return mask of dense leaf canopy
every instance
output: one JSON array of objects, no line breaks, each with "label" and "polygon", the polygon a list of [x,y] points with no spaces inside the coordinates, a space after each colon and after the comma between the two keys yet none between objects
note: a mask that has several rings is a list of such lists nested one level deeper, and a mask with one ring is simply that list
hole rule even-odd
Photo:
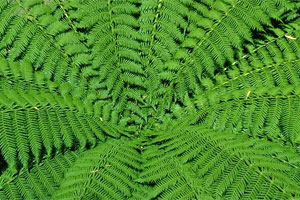
[{"label": "dense leaf canopy", "polygon": [[164,199],[171,200],[180,199],[219,200],[300,199],[300,2],[296,0],[0,0],[0,200],[37,199],[106,199],[110,200],[133,199]]}]

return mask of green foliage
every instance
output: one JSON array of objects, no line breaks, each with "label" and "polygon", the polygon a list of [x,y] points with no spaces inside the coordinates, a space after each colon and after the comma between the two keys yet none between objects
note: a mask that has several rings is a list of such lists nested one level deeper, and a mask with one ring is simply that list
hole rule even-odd
[{"label": "green foliage", "polygon": [[259,199],[263,197],[267,199],[288,199],[299,195],[299,184],[295,174],[299,175],[299,155],[294,152],[287,151],[279,145],[267,141],[263,139],[249,139],[248,137],[236,135],[224,132],[216,132],[203,126],[180,126],[167,131],[147,134],[147,137],[153,138],[150,142],[146,142],[147,147],[145,148],[144,155],[146,160],[139,181],[144,184],[155,184],[155,186],[147,198],[174,199]]},{"label": "green foliage", "polygon": [[231,199],[300,199],[300,194],[300,29],[300,3],[295,0],[92,0],[0,0],[0,199],[156,199]]}]

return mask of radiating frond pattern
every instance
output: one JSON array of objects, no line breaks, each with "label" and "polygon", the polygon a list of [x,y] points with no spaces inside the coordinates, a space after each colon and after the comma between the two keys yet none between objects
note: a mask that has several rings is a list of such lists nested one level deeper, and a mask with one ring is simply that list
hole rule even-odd
[{"label": "radiating frond pattern", "polygon": [[0,0],[0,200],[30,199],[97,199],[118,200],[123,199],[148,200],[161,199],[172,200],[176,199],[233,200],[300,199],[300,22],[300,3],[295,0],[45,0]]}]

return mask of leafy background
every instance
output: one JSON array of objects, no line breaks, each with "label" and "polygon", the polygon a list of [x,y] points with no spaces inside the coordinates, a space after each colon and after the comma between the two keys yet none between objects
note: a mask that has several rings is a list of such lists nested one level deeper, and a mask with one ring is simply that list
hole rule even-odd
[{"label": "leafy background", "polygon": [[296,0],[0,0],[0,199],[195,199],[207,200],[220,199],[300,199],[300,86],[300,26],[299,15],[300,3]]}]

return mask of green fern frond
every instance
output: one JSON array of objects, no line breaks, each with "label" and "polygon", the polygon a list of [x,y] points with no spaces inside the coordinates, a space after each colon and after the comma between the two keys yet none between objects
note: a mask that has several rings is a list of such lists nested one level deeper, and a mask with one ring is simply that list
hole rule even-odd
[{"label": "green fern frond", "polygon": [[[5,0],[1,2],[3,10],[1,13],[1,19],[3,19],[3,27],[1,27],[2,32],[0,34],[0,50],[1,54],[7,57],[11,60],[15,60],[20,59],[28,61],[34,64],[35,69],[42,69],[48,79],[53,79],[59,82],[63,81],[68,75],[68,65],[70,63],[79,70],[81,65],[82,66],[90,63],[88,54],[89,50],[86,45],[82,41],[83,39],[81,34],[77,31],[68,16],[67,12],[62,3],[58,0],[47,3],[41,0],[37,1],[26,0],[22,1],[11,1]],[[84,57],[84,62],[79,62],[78,57]],[[61,66],[57,68],[54,66]]]},{"label": "green fern frond", "polygon": [[[145,147],[144,155],[146,159],[140,178],[140,181],[145,184],[154,185],[152,191],[149,195],[149,199],[153,198],[172,199],[179,199],[184,196],[188,199],[202,198],[200,196],[210,194],[211,199],[218,199],[223,196],[227,199],[258,199],[263,198],[286,199],[299,195],[295,190],[299,185],[297,179],[292,178],[292,173],[299,173],[299,158],[296,153],[288,152],[282,152],[281,147],[266,141],[255,140],[241,136],[231,134],[215,132],[211,130],[207,129],[203,126],[191,127],[185,129],[177,128],[170,132],[160,133],[151,133],[146,136],[156,138]],[[283,157],[291,154],[295,155],[296,160],[286,161]],[[252,183],[257,181],[257,186]],[[288,191],[287,188],[294,189]]]},{"label": "green fern frond", "polygon": [[[199,25],[194,25],[189,28],[189,33],[178,51],[178,55],[177,58],[185,61],[181,65],[181,70],[178,72],[175,80],[185,80],[177,83],[179,88],[184,88],[177,91],[181,95],[185,90],[186,93],[192,90],[196,91],[200,84],[201,76],[208,77],[213,77],[215,72],[225,70],[218,67],[226,65],[227,62],[234,63],[235,52],[242,52],[242,42],[252,42],[252,35],[251,31],[255,30],[260,31],[264,30],[263,26],[268,26],[272,27],[271,20],[273,18],[277,19],[277,15],[276,10],[285,4],[277,4],[273,1],[257,1],[253,2],[245,1],[217,1],[214,3],[208,2],[202,3],[192,2],[196,12],[191,14],[190,20],[194,22],[199,22]],[[226,32],[226,36],[222,34]]]},{"label": "green fern frond", "polygon": [[0,0],[0,199],[140,199],[201,199],[205,200],[222,199],[300,199],[300,123],[299,116],[300,112],[299,13],[300,4],[295,0],[77,0]]},{"label": "green fern frond", "polygon": [[33,72],[31,65],[27,63],[19,65],[19,63],[8,63],[2,59],[1,66],[0,90],[2,94],[0,98],[1,149],[1,154],[11,170],[17,170],[19,161],[23,167],[27,168],[30,163],[30,155],[32,154],[37,163],[44,154],[50,155],[55,152],[60,152],[66,149],[73,148],[78,145],[82,148],[92,147],[96,145],[98,140],[105,141],[106,136],[116,137],[120,137],[122,129],[105,122],[95,116],[93,108],[88,115],[85,110],[89,110],[88,105],[84,105],[79,99],[72,99],[68,94],[71,88],[68,88],[68,83],[61,86],[61,93],[56,91],[57,95],[49,92],[56,92],[51,87],[51,82],[42,82],[34,79],[37,74]]},{"label": "green fern frond", "polygon": [[120,140],[118,141],[108,141],[104,144],[100,145],[94,149],[85,152],[74,164],[65,175],[63,180],[60,184],[59,188],[52,197],[52,199],[75,199],[79,198],[102,199],[126,199],[130,198],[137,187],[137,185],[134,181],[140,168],[139,166],[141,162],[139,155],[136,149],[137,147],[135,144],[126,140]]},{"label": "green fern frond", "polygon": [[20,171],[18,175],[14,176],[10,176],[4,172],[0,178],[1,181],[0,186],[0,195],[1,199],[48,199],[53,196],[55,192],[59,188],[60,184],[63,179],[66,172],[74,163],[79,157],[82,153],[78,152],[67,152],[63,155],[58,155],[51,159],[49,158],[44,160],[39,164],[34,164],[33,168],[29,171],[26,169]]}]

